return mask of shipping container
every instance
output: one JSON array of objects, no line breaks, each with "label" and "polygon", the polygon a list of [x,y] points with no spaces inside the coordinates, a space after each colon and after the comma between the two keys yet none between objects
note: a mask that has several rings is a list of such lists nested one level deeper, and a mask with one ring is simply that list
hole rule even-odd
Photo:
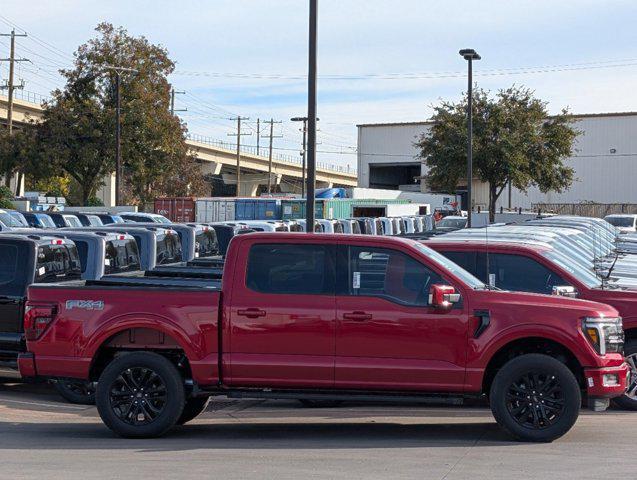
[{"label": "shipping container", "polygon": [[[317,199],[315,205],[315,218],[320,219],[340,219],[356,217],[370,217],[387,216],[387,206],[394,204],[409,204],[409,200],[397,199]],[[282,200],[282,219],[305,218],[306,213],[305,204],[305,200]]]},{"label": "shipping container", "polygon": [[[291,199],[289,200],[281,200],[282,220],[298,219],[304,219],[306,216],[306,201],[303,199]],[[319,219],[323,217],[323,201],[318,199],[315,203],[315,218]]]},{"label": "shipping container", "polygon": [[154,204],[154,213],[162,215],[177,223],[195,222],[195,200],[190,197],[165,197],[155,199]]},{"label": "shipping container", "polygon": [[235,199],[231,198],[202,198],[196,200],[195,204],[196,208],[195,221],[201,223],[205,223],[231,221],[235,221]]},{"label": "shipping container", "polygon": [[276,220],[281,219],[281,200],[268,198],[269,199],[237,199],[235,205],[235,220]]}]

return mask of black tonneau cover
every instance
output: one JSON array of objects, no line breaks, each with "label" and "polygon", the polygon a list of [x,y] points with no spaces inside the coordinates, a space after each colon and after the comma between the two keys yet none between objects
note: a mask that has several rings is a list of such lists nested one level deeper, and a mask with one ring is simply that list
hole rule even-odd
[{"label": "black tonneau cover", "polygon": [[219,289],[221,285],[220,281],[207,278],[201,278],[167,277],[124,276],[116,275],[107,275],[98,280],[86,280],[86,286],[123,286],[162,287],[204,288],[213,289]]},{"label": "black tonneau cover", "polygon": [[192,266],[160,266],[152,270],[144,272],[146,277],[175,277],[198,278],[221,279],[223,271],[223,268]]}]

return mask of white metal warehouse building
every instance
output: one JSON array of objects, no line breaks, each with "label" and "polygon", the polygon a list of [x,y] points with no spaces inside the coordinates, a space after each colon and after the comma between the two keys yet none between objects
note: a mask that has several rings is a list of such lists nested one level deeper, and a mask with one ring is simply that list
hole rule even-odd
[{"label": "white metal warehouse building", "polygon": [[[576,115],[575,126],[583,132],[576,141],[574,155],[566,161],[575,171],[575,180],[569,189],[561,193],[551,192],[544,194],[532,187],[526,194],[513,188],[511,206],[515,208],[521,207],[526,209],[537,203],[580,203],[585,202],[608,203],[637,203],[637,112]],[[432,122],[415,122],[411,123],[358,124],[358,185],[362,187],[427,191],[425,184],[416,178],[426,173],[426,169],[416,156],[418,152],[414,145],[418,138],[430,128]],[[488,197],[487,186],[474,178],[474,206],[486,208]],[[498,206],[508,207],[508,195],[505,189],[499,200]],[[466,189],[465,185],[458,188],[458,193]]]}]

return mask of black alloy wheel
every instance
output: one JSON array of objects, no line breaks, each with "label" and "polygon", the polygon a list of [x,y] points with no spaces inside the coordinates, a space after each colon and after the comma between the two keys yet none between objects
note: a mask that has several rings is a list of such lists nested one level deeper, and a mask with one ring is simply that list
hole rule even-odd
[{"label": "black alloy wheel", "polygon": [[490,405],[495,419],[505,431],[518,440],[536,442],[550,442],[560,437],[569,431],[577,420],[581,404],[581,393],[580,386],[574,374],[565,364],[550,356],[541,354],[524,354],[505,363],[498,371],[491,385],[489,396]]},{"label": "black alloy wheel", "polygon": [[150,368],[144,367],[133,367],[127,369],[120,374],[110,386],[109,393],[110,407],[120,420],[130,425],[144,425],[152,423],[164,410],[167,400],[167,394],[165,382],[159,374]]},{"label": "black alloy wheel", "polygon": [[534,429],[543,429],[555,424],[564,410],[564,394],[559,380],[552,372],[530,371],[511,383],[506,394],[506,404],[508,412],[522,427]]},{"label": "black alloy wheel", "polygon": [[155,352],[130,352],[115,358],[104,370],[100,376],[96,393],[96,403],[99,414],[106,426],[120,436],[130,438],[147,438],[161,436],[174,426],[184,411],[185,399],[184,380],[175,365],[165,357]]}]

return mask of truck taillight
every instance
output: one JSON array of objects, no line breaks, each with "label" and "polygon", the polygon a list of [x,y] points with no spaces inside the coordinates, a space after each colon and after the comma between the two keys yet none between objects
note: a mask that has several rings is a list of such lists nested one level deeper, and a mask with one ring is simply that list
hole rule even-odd
[{"label": "truck taillight", "polygon": [[56,312],[56,305],[27,305],[25,309],[24,324],[24,328],[26,340],[31,341],[38,340],[52,321],[54,320]]}]

